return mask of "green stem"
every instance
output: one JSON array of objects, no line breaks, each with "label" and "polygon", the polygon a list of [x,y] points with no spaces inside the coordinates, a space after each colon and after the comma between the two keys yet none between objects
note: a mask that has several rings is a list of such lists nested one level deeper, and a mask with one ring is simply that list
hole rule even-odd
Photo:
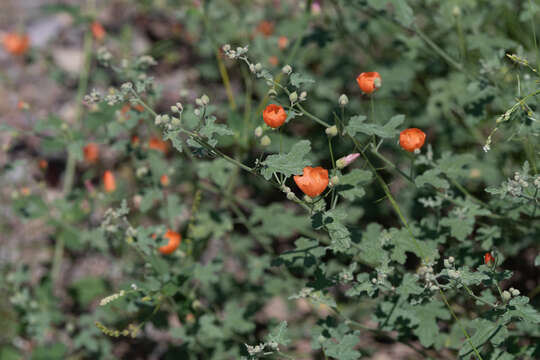
[{"label": "green stem", "polygon": [[[85,33],[83,47],[84,55],[84,62],[79,79],[76,100],[75,122],[72,127],[76,130],[80,128],[81,119],[83,112],[82,101],[87,89],[90,70],[93,40],[91,32],[87,30]],[[68,154],[64,176],[63,187],[63,196],[65,197],[71,192],[73,185],[76,166],[76,150],[72,148],[68,148]],[[59,276],[64,250],[64,244],[63,237],[57,237],[54,250],[51,274],[53,282],[57,281]]]},{"label": "green stem", "polygon": [[473,344],[471,339],[468,333],[464,327],[463,327],[459,321],[459,320],[454,312],[451,307],[442,289],[439,288],[439,292],[443,300],[450,312],[455,321],[458,325],[462,331],[462,332],[475,353],[477,359],[482,360],[484,360],[483,359],[475,345]]}]

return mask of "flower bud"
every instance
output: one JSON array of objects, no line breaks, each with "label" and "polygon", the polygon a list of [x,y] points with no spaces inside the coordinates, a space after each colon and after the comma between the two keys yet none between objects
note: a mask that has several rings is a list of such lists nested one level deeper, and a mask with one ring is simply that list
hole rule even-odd
[{"label": "flower bud", "polygon": [[222,46],[223,51],[228,52],[231,48],[230,44],[225,44],[224,46],[223,44],[223,48]]},{"label": "flower bud", "polygon": [[330,127],[329,127],[325,129],[325,133],[330,137],[333,137],[337,135],[338,134],[338,130],[336,126],[335,125]]},{"label": "flower bud", "polygon": [[261,137],[263,133],[263,131],[262,127],[259,126],[255,128],[254,133],[256,137]]},{"label": "flower bud", "polygon": [[307,96],[307,92],[305,91],[303,91],[300,93],[299,100],[302,101],[306,100]]},{"label": "flower bud", "polygon": [[504,301],[506,301],[510,300],[511,296],[512,296],[511,293],[506,290],[502,292],[502,297]]},{"label": "flower bud", "polygon": [[282,72],[287,75],[289,75],[292,71],[292,67],[290,65],[286,65],[282,68]]},{"label": "flower bud", "polygon": [[340,106],[345,106],[347,105],[349,101],[348,97],[344,94],[343,94],[339,97],[338,102]]},{"label": "flower bud", "polygon": [[291,102],[292,103],[296,102],[298,100],[298,96],[296,92],[292,92],[289,96],[289,99]]},{"label": "flower bud", "polygon": [[172,107],[170,108],[172,112],[179,112],[179,110],[177,106],[173,105],[174,106],[170,106]]},{"label": "flower bud", "polygon": [[171,121],[171,125],[174,125],[172,126],[177,127],[181,125],[181,121],[180,118],[174,117],[173,117]]},{"label": "flower bud", "polygon": [[154,121],[155,125],[158,125],[162,123],[162,119],[161,115],[158,115],[156,116]]},{"label": "flower bud", "polygon": [[262,65],[260,63],[256,63],[258,64],[255,64],[255,69],[256,71],[260,71],[262,69]]},{"label": "flower bud", "polygon": [[291,191],[292,192],[288,192],[286,195],[287,199],[289,200],[293,200],[295,198],[295,194]]},{"label": "flower bud", "polygon": [[205,94],[204,93],[201,97],[201,102],[202,100],[203,105],[208,105],[210,100],[208,96]]},{"label": "flower bud", "polygon": [[271,143],[271,138],[266,135],[262,137],[260,142],[262,146],[264,146],[265,147],[270,145]]},{"label": "flower bud", "polygon": [[336,166],[340,169],[341,169],[349,165],[357,159],[360,155],[359,153],[353,153],[341,158],[336,161]]},{"label": "flower bud", "polygon": [[456,279],[460,277],[460,275],[459,271],[451,269],[449,270],[448,271],[448,276],[451,278]]},{"label": "flower bud", "polygon": [[339,178],[338,176],[334,176],[330,179],[330,182],[329,186],[334,186],[339,184]]},{"label": "flower bud", "polygon": [[268,96],[272,97],[277,96],[277,93],[275,89],[271,88],[268,92]]},{"label": "flower bud", "polygon": [[514,288],[511,288],[509,289],[512,296],[518,296],[520,295],[520,291]]}]

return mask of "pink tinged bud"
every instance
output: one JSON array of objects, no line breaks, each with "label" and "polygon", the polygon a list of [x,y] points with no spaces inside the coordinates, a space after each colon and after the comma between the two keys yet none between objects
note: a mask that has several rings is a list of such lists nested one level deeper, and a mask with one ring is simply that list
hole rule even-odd
[{"label": "pink tinged bud", "polygon": [[91,194],[95,192],[95,188],[91,182],[89,181],[91,180],[86,180],[85,179],[84,184],[86,188],[87,192]]},{"label": "pink tinged bud", "polygon": [[321,7],[319,2],[318,1],[314,1],[311,6],[311,10],[314,15],[319,15],[321,12]]},{"label": "pink tinged bud", "polygon": [[357,159],[360,155],[360,153],[353,153],[341,158],[336,161],[336,166],[340,169],[341,169],[349,165]]}]

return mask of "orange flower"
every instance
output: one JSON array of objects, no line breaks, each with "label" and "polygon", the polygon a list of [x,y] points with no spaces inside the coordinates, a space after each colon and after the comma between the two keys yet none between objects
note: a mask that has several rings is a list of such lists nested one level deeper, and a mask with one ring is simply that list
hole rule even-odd
[{"label": "orange flower", "polygon": [[105,37],[106,33],[106,32],[102,24],[97,21],[93,21],[91,25],[91,30],[93,35],[96,40],[101,41]]},{"label": "orange flower", "polygon": [[164,234],[164,238],[169,240],[167,245],[166,245],[159,247],[159,252],[166,255],[167,254],[171,254],[177,249],[181,242],[181,236],[180,234],[169,229],[168,229],[165,235]]},{"label": "orange flower", "polygon": [[419,129],[415,128],[408,128],[410,129],[403,130],[400,134],[399,143],[402,148],[407,151],[412,152],[419,149],[423,146],[426,136],[424,132]]},{"label": "orange flower", "polygon": [[29,104],[27,102],[20,100],[19,100],[17,104],[17,108],[20,110],[28,110],[29,108]]},{"label": "orange flower", "polygon": [[287,37],[285,36],[280,36],[278,40],[278,47],[282,50],[283,50],[288,47],[289,41]]},{"label": "orange flower", "polygon": [[325,190],[329,183],[328,171],[320,166],[315,168],[308,166],[303,169],[303,176],[294,176],[294,180],[298,187],[307,195],[311,197],[315,197],[321,194]]},{"label": "orange flower", "polygon": [[363,72],[358,76],[356,80],[361,90],[366,94],[370,94],[376,90],[381,87],[381,77],[378,72]]},{"label": "orange flower", "polygon": [[495,259],[490,252],[486,252],[484,256],[484,263],[487,265],[495,262]]},{"label": "orange flower", "polygon": [[160,151],[164,154],[167,154],[168,150],[168,143],[155,136],[153,136],[149,139],[148,144],[149,148],[152,149]]},{"label": "orange flower", "polygon": [[113,192],[116,190],[116,186],[115,177],[111,170],[106,170],[103,176],[103,185],[106,192]]},{"label": "orange flower", "polygon": [[170,183],[170,180],[168,176],[169,175],[163,174],[160,179],[160,182],[163,187],[167,187]]},{"label": "orange flower", "polygon": [[9,34],[4,35],[2,40],[3,44],[5,50],[13,55],[23,55],[27,50],[29,46],[29,37],[24,34],[11,33],[7,33]]},{"label": "orange flower", "polygon": [[185,321],[189,323],[191,323],[195,322],[195,317],[192,313],[188,313],[185,318]]},{"label": "orange flower", "polygon": [[48,164],[47,160],[43,159],[40,159],[38,164],[39,164],[40,169],[44,170],[47,169],[48,165]]},{"label": "orange flower", "polygon": [[22,187],[21,190],[22,195],[25,196],[29,196],[31,193],[30,189],[27,187]]},{"label": "orange flower", "polygon": [[257,31],[262,34],[266,37],[271,36],[274,30],[274,23],[269,21],[264,20],[259,23],[257,27]]},{"label": "orange flower", "polygon": [[136,147],[139,146],[140,142],[140,140],[138,136],[137,135],[133,135],[131,138],[131,142],[132,146]]},{"label": "orange flower", "polygon": [[265,123],[269,126],[273,128],[277,128],[284,124],[287,117],[286,113],[282,106],[275,104],[268,104],[263,113],[263,119]]},{"label": "orange flower", "polygon": [[270,56],[268,60],[271,65],[273,66],[277,66],[279,62],[278,57],[276,56]]},{"label": "orange flower", "polygon": [[143,105],[139,104],[137,104],[132,107],[139,112],[144,112],[145,109]]},{"label": "orange flower", "polygon": [[99,146],[95,143],[90,143],[83,147],[84,157],[86,161],[87,162],[91,164],[94,163],[98,160],[99,156]]}]

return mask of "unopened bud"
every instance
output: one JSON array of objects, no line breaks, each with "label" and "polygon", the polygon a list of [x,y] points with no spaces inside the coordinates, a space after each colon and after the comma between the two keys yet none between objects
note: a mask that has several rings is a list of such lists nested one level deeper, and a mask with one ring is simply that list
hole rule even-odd
[{"label": "unopened bud", "polygon": [[334,186],[339,184],[339,177],[337,176],[333,176],[330,180],[330,186]]},{"label": "unopened bud", "polygon": [[298,100],[298,96],[296,92],[292,92],[289,96],[289,99],[291,102],[292,103],[296,102]]},{"label": "unopened bud", "polygon": [[338,134],[338,130],[336,126],[335,125],[330,127],[329,127],[325,129],[325,133],[330,137],[333,137],[337,135]]},{"label": "unopened bud", "polygon": [[340,106],[345,106],[347,105],[349,101],[348,97],[344,94],[343,94],[339,97],[338,102]]},{"label": "unopened bud", "polygon": [[261,126],[259,126],[255,128],[254,133],[256,137],[261,137],[263,133],[263,130]]},{"label": "unopened bud", "polygon": [[340,169],[341,169],[349,165],[357,159],[360,155],[360,153],[353,153],[341,158],[336,161],[336,166]]},{"label": "unopened bud", "polygon": [[293,200],[295,198],[295,194],[291,191],[292,192],[288,192],[286,195],[287,199],[289,200]]},{"label": "unopened bud", "polygon": [[262,146],[264,146],[265,147],[270,145],[271,143],[271,138],[266,135],[262,137],[260,142]]},{"label": "unopened bud", "polygon": [[519,290],[514,288],[511,288],[509,289],[512,296],[518,296],[520,295],[520,291]]},{"label": "unopened bud", "polygon": [[307,96],[307,92],[305,91],[303,91],[300,93],[299,100],[302,101],[306,100]]},{"label": "unopened bud", "polygon": [[511,293],[505,290],[505,291],[502,292],[502,297],[504,301],[506,301],[510,300],[511,296],[512,296]]},{"label": "unopened bud", "polygon": [[208,96],[205,94],[204,93],[201,97],[201,102],[202,100],[203,105],[208,105],[210,100]]},{"label": "unopened bud", "polygon": [[292,71],[292,67],[290,65],[286,65],[282,68],[282,72],[287,75],[289,75]]}]

